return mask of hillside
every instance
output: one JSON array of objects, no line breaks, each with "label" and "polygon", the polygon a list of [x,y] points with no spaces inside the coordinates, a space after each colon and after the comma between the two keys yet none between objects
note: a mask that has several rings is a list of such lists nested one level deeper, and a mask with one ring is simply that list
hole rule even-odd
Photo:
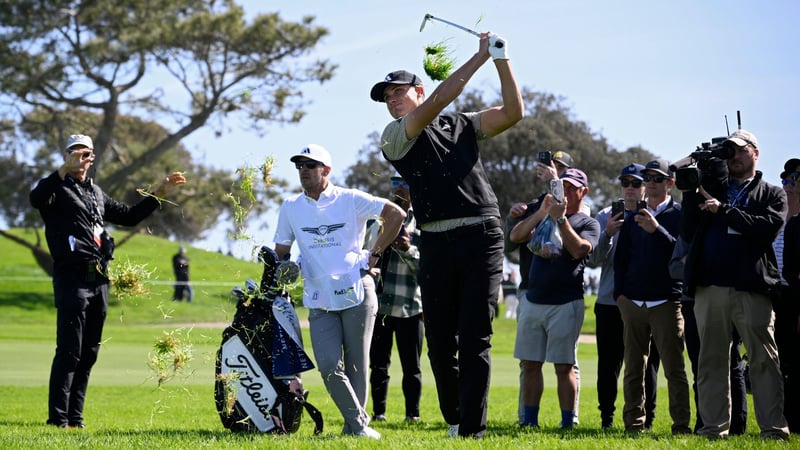
[{"label": "hillside", "polygon": [[[137,235],[117,249],[112,264],[120,266],[127,264],[143,265],[152,274],[144,284],[149,293],[136,297],[121,297],[112,289],[110,295],[109,321],[117,319],[131,322],[154,323],[160,321],[166,316],[180,315],[178,319],[190,322],[221,322],[230,320],[234,304],[230,298],[230,292],[233,287],[242,285],[247,278],[259,279],[262,266],[256,262],[249,262],[221,254],[185,245],[190,261],[191,279],[195,293],[195,301],[191,304],[171,302],[173,278],[171,260],[180,244],[161,238],[145,235]],[[0,300],[5,316],[0,322],[11,321],[18,323],[38,323],[43,317],[41,313],[53,309],[52,283],[50,278],[39,268],[30,252],[25,248],[7,239],[0,238]],[[34,241],[34,232],[16,229],[10,232]],[[114,234],[119,238],[123,234],[118,232]]]}]

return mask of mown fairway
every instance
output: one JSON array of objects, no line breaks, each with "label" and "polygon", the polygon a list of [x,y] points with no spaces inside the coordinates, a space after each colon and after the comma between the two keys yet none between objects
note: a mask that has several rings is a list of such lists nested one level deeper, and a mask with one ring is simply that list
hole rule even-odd
[{"label": "mown fairway", "polygon": [[[519,365],[512,355],[516,322],[500,318],[495,321],[492,386],[489,403],[489,431],[482,441],[446,439],[430,370],[424,357],[424,383],[421,424],[403,424],[399,363],[394,364],[387,423],[373,424],[383,435],[381,442],[339,436],[343,421],[324,389],[319,374],[313,371],[304,374],[304,383],[311,393],[308,399],[324,413],[326,431],[320,436],[312,436],[312,422],[305,420],[298,435],[285,436],[232,434],[222,427],[213,402],[214,359],[223,326],[231,320],[235,305],[229,298],[230,288],[260,275],[260,265],[189,247],[196,302],[191,304],[171,302],[171,257],[178,244],[140,235],[117,251],[117,261],[145,262],[155,273],[147,297],[113,299],[99,360],[93,371],[85,408],[86,430],[61,430],[45,425],[49,369],[55,345],[55,316],[49,279],[45,279],[26,250],[8,240],[0,240],[0,340],[0,396],[3,406],[0,414],[0,448],[214,448],[323,448],[330,449],[353,448],[504,448],[531,447],[572,449],[775,448],[797,448],[797,438],[786,444],[761,441],[752,413],[746,436],[716,442],[693,436],[671,437],[665,381],[660,384],[658,413],[653,433],[631,438],[622,431],[619,416],[622,405],[620,392],[615,430],[602,432],[595,400],[596,347],[589,343],[579,345],[582,382],[579,428],[566,433],[556,429],[560,419],[551,366],[547,368],[540,431],[521,431],[516,425]],[[171,331],[193,346],[190,366],[160,387],[148,362],[155,340]],[[588,307],[584,332],[594,331],[592,308]],[[307,312],[302,308],[298,309],[302,318]]]}]

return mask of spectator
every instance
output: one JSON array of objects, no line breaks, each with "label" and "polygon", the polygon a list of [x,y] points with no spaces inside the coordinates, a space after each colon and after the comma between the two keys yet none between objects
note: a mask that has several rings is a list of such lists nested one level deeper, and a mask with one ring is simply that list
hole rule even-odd
[{"label": "spectator", "polygon": [[[422,292],[426,338],[441,411],[449,427],[447,435],[480,438],[485,434],[491,366],[490,355],[493,317],[502,278],[503,248],[497,200],[481,163],[478,140],[499,134],[519,121],[523,115],[522,97],[513,75],[506,51],[508,47],[503,39],[493,34],[482,33],[478,52],[439,85],[427,99],[419,77],[404,70],[392,72],[370,90],[372,100],[385,103],[393,121],[384,129],[381,141],[383,154],[409,184],[416,216],[421,230],[419,282]],[[440,113],[459,96],[467,82],[489,58],[493,58],[500,80],[503,105],[469,113]]]},{"label": "spectator", "polygon": [[[83,408],[91,370],[98,356],[108,305],[108,263],[113,258],[114,242],[104,228],[107,222],[128,227],[136,225],[159,208],[159,201],[153,196],[144,196],[137,204],[130,206],[118,202],[106,195],[87,175],[95,159],[92,139],[85,135],[71,135],[62,154],[64,162],[58,169],[39,182],[30,194],[31,205],[39,210],[45,225],[45,235],[54,264],[53,281],[55,304],[57,311],[57,344],[50,375],[47,423],[58,427],[84,428]],[[175,185],[186,183],[182,174],[176,172],[167,176],[153,194],[157,197],[165,197]]]},{"label": "spectator", "polygon": [[189,259],[186,255],[185,247],[181,246],[180,245],[178,253],[173,256],[172,260],[173,270],[176,282],[174,286],[174,290],[173,301],[182,301],[185,296],[188,302],[192,302],[193,296],[193,291],[190,283],[189,272]]},{"label": "spectator", "polygon": [[750,366],[749,372],[756,416],[763,438],[788,439],[789,431],[783,412],[783,383],[773,331],[774,319],[771,294],[779,282],[776,259],[771,245],[787,215],[786,195],[783,190],[764,181],[756,166],[760,151],[756,137],[748,131],[736,130],[722,145],[732,149],[734,154],[727,162],[728,176],[724,178],[721,199],[713,197],[701,186],[697,192],[684,192],[684,236],[689,236],[691,241],[685,272],[688,294],[695,296],[695,311],[700,339],[700,350],[698,366],[699,414],[705,423],[698,433],[711,438],[729,435],[731,416],[731,396],[729,386],[729,351],[734,327],[738,330],[747,349]]},{"label": "spectator", "polygon": [[[369,417],[366,412],[368,356],[377,307],[374,282],[370,274],[382,253],[396,238],[406,214],[395,204],[360,191],[334,186],[328,179],[332,166],[330,154],[321,145],[311,144],[289,159],[296,164],[303,192],[286,199],[280,209],[274,241],[278,258],[282,259],[289,254],[292,245],[296,240],[302,258],[301,267],[304,282],[303,303],[309,310],[310,335],[316,362],[326,388],[344,418],[343,434],[380,439],[380,434],[369,426]],[[383,227],[370,250],[361,250],[364,241],[366,220],[380,216]]]},{"label": "spectator", "polygon": [[507,319],[517,319],[518,300],[517,293],[518,289],[517,282],[517,275],[516,271],[512,270],[504,274],[504,278],[502,284],[502,293],[503,301],[505,304],[505,310],[504,317]]},{"label": "spectator", "polygon": [[[419,231],[416,226],[408,184],[399,175],[390,179],[393,196],[392,200],[406,212],[406,218],[398,236],[389,248],[383,251],[379,262],[380,272],[376,279],[376,291],[378,295],[378,313],[375,324],[370,352],[370,379],[373,407],[373,421],[386,421],[386,411],[393,340],[397,341],[397,350],[402,369],[402,387],[405,403],[405,421],[417,423],[420,419],[420,405],[422,382],[420,363],[423,335],[421,292],[416,278],[419,261]],[[367,248],[371,248],[382,224],[375,221],[367,230]]]},{"label": "spectator", "polygon": [[662,159],[646,163],[642,176],[645,186],[646,206],[626,218],[621,229],[614,258],[614,293],[624,324],[624,355],[625,367],[623,379],[624,399],[623,418],[626,432],[644,432],[646,415],[644,397],[645,372],[651,347],[651,340],[655,343],[664,367],[664,373],[668,383],[669,405],[673,434],[691,434],[690,419],[689,389],[685,371],[683,351],[684,325],[680,301],[683,283],[670,277],[669,264],[680,229],[681,205],[668,194],[675,182],[668,163]]},{"label": "spectator", "polygon": [[[745,381],[745,364],[742,357],[742,340],[734,327],[730,356],[731,364],[730,368],[732,415],[729,435],[742,435],[746,433],[747,423],[747,389]],[[699,401],[697,385],[697,372],[700,343],[694,311],[694,299],[684,293],[681,298],[681,311],[684,318],[684,339],[692,370],[695,410],[699,410]],[[669,270],[673,279],[683,280],[686,256],[688,252],[688,245],[681,235],[677,240],[670,262]],[[697,413],[694,429],[695,434],[703,427],[702,417]]]},{"label": "spectator", "polygon": [[[605,208],[597,214],[596,219],[600,225],[601,231],[597,245],[589,255],[587,261],[587,266],[601,269],[597,298],[595,303],[597,352],[598,356],[597,375],[597,390],[602,429],[612,428],[618,389],[618,381],[624,358],[624,324],[614,296],[614,260],[619,232],[626,218],[636,213],[637,202],[644,199],[645,189],[642,178],[644,165],[633,163],[623,168],[619,177],[624,206],[620,212],[613,216],[611,206]],[[644,377],[645,418],[644,427],[649,430],[655,417],[659,360],[657,348],[651,341],[650,352]]]},{"label": "spectator", "polygon": [[782,274],[779,295],[775,302],[775,338],[780,357],[781,371],[784,382],[784,413],[790,431],[794,433],[800,431],[800,291],[800,243],[800,224],[796,218],[800,210],[800,192],[797,188],[797,182],[800,177],[800,159],[792,158],[786,162],[781,176],[783,187],[787,197],[788,212],[786,225],[782,228],[773,245],[776,255],[779,268]]},{"label": "spectator", "polygon": [[539,427],[539,408],[543,389],[542,366],[545,361],[554,363],[557,377],[559,403],[562,417],[561,428],[572,429],[574,422],[577,387],[573,367],[576,362],[577,346],[584,315],[583,272],[586,257],[597,243],[599,228],[598,222],[580,211],[582,200],[589,191],[587,176],[579,169],[567,169],[561,177],[564,183],[564,203],[559,203],[548,193],[536,212],[515,225],[509,236],[512,241],[520,243],[530,239],[536,227],[548,216],[555,221],[563,241],[563,250],[560,256],[550,259],[537,255],[533,256],[529,274],[529,284],[525,301],[521,300],[514,354],[523,364],[523,393],[524,411],[523,426]]},{"label": "spectator", "polygon": [[[515,251],[518,255],[520,278],[520,282],[517,293],[517,299],[524,299],[526,295],[529,270],[533,255],[526,245],[509,240],[509,234],[515,225],[532,214],[538,211],[547,192],[543,192],[539,197],[528,204],[522,203],[513,204],[506,219],[505,230],[504,250],[507,255]],[[548,183],[551,179],[562,176],[565,171],[573,166],[574,161],[570,154],[564,151],[556,151],[552,155],[549,167],[540,161],[536,165],[536,177]],[[573,368],[576,384],[575,424],[579,424],[580,373],[576,353],[575,357],[576,362]],[[522,396],[524,388],[523,380],[524,372],[523,364],[521,360],[520,365],[520,393],[518,403],[518,420],[521,425],[524,421],[524,402]],[[581,212],[590,216],[590,209],[585,203],[581,202]],[[514,315],[518,315],[519,303]]]}]

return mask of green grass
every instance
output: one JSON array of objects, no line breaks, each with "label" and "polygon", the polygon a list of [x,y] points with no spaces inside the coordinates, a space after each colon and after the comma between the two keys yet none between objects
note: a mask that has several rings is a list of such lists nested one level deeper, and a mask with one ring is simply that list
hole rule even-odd
[{"label": "green grass", "polygon": [[[41,274],[27,250],[7,240],[0,239],[0,337],[0,402],[0,448],[209,448],[213,449],[286,448],[364,449],[371,448],[514,448],[524,446],[570,449],[619,448],[623,449],[722,448],[786,448],[780,444],[759,440],[755,420],[751,412],[748,435],[713,442],[699,437],[672,437],[669,433],[666,384],[662,378],[654,433],[630,438],[619,427],[607,432],[600,431],[595,388],[596,350],[593,344],[581,344],[579,348],[582,382],[579,428],[566,434],[555,429],[560,419],[552,366],[547,364],[540,431],[522,431],[515,425],[518,390],[518,362],[512,356],[516,322],[499,318],[494,323],[492,385],[489,402],[489,431],[482,441],[444,439],[446,427],[441,418],[427,358],[423,358],[422,423],[410,425],[403,424],[399,363],[394,359],[388,409],[389,422],[373,424],[384,436],[377,442],[339,436],[343,422],[315,371],[304,373],[304,384],[311,393],[309,400],[323,412],[326,427],[322,436],[313,436],[311,422],[306,418],[297,434],[289,436],[233,434],[223,428],[213,402],[214,355],[220,343],[222,327],[231,321],[235,306],[228,293],[248,277],[259,279],[261,265],[188,247],[196,293],[193,304],[171,302],[171,257],[178,245],[156,238],[140,235],[118,250],[117,259],[128,258],[158,270],[149,295],[140,298],[112,299],[101,354],[93,371],[84,414],[89,428],[82,430],[62,430],[44,425],[47,412],[47,383],[55,342],[55,318],[50,281]],[[160,335],[180,328],[193,346],[193,357],[188,370],[160,387],[146,361]],[[593,330],[594,317],[588,300],[584,331]],[[304,318],[308,312],[300,307],[299,314]],[[621,390],[616,407],[621,411]]]}]

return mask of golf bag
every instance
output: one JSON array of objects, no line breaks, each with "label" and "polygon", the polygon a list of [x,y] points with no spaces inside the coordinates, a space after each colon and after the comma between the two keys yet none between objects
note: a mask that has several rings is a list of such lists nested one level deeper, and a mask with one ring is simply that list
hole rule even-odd
[{"label": "golf bag", "polygon": [[298,430],[304,408],[315,423],[315,434],[322,433],[323,419],[317,408],[307,402],[308,391],[302,389],[297,375],[315,367],[303,349],[299,320],[293,306],[280,287],[296,280],[299,274],[299,267],[291,261],[279,261],[275,252],[264,245],[259,253],[264,269],[260,287],[251,279],[247,280],[244,290],[238,287],[232,291],[238,299],[237,308],[232,324],[223,331],[221,348],[217,351],[216,366],[215,401],[223,426],[233,431],[255,431],[280,434],[293,433]]}]

